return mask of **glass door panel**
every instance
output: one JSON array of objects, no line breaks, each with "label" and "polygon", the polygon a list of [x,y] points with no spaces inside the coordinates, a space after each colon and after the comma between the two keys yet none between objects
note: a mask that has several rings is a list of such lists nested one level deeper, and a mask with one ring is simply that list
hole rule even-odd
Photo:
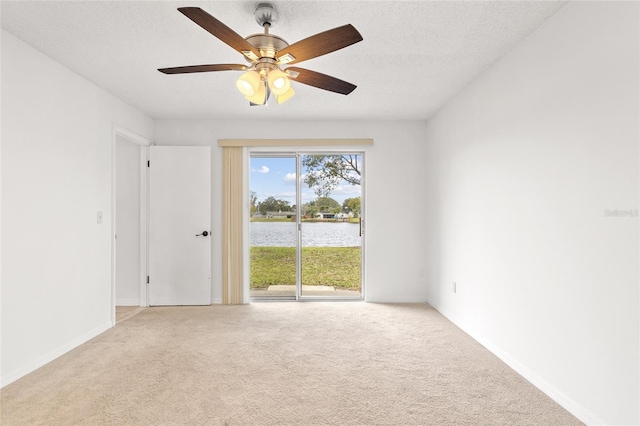
[{"label": "glass door panel", "polygon": [[[301,207],[301,247],[300,254],[301,298],[361,298],[362,265],[361,209],[360,205],[361,195],[360,175],[362,155],[327,155],[309,154],[301,156],[301,164],[305,174],[302,179],[300,203]],[[309,174],[314,176],[309,180]]]},{"label": "glass door panel", "polygon": [[250,293],[252,298],[262,299],[275,298],[297,298],[297,251],[298,237],[295,206],[297,181],[296,156],[256,156],[252,155],[250,161],[251,176],[250,181],[251,201],[250,226]]}]

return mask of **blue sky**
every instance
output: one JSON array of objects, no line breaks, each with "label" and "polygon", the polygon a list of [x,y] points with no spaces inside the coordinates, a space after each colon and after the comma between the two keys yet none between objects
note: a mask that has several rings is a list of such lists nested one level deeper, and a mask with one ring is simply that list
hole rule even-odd
[{"label": "blue sky", "polygon": [[[292,205],[296,204],[296,184],[295,180],[296,162],[296,157],[252,157],[250,160],[250,185],[251,191],[255,191],[259,202],[262,201],[270,196],[287,201]],[[344,182],[329,195],[341,204],[346,199],[360,196],[360,186],[354,186]],[[315,192],[306,185],[303,180],[301,188],[303,204],[317,198]],[[300,171],[304,174],[304,170]]]}]

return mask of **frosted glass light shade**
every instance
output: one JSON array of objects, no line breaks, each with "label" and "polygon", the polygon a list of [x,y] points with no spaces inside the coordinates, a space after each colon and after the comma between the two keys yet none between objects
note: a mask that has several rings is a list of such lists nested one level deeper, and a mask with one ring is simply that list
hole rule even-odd
[{"label": "frosted glass light shade", "polygon": [[258,105],[262,105],[265,104],[266,98],[266,88],[264,83],[261,83],[255,92],[253,96],[245,96],[246,99],[253,103]]},{"label": "frosted glass light shade", "polygon": [[272,93],[277,96],[284,95],[290,88],[291,84],[288,77],[286,73],[278,69],[276,69],[269,72],[268,79],[268,83]]},{"label": "frosted glass light shade", "polygon": [[281,95],[276,95],[276,97],[278,104],[282,104],[283,103],[295,95],[293,88],[289,87],[288,91]]},{"label": "frosted glass light shade", "polygon": [[248,71],[239,78],[236,83],[238,90],[244,95],[248,97],[254,96],[261,85],[261,78],[259,73],[255,71]]}]

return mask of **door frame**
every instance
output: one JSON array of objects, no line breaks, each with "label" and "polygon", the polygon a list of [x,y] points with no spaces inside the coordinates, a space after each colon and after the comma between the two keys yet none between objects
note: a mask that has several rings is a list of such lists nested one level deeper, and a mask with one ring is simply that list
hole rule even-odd
[{"label": "door frame", "polygon": [[[279,300],[312,301],[329,301],[333,300],[346,301],[364,301],[366,288],[365,282],[366,260],[366,231],[365,227],[366,221],[366,151],[361,148],[345,149],[328,146],[288,146],[284,149],[275,147],[249,147],[245,160],[245,178],[246,185],[244,205],[250,205],[249,195],[250,187],[250,160],[252,156],[277,157],[290,157],[295,158],[297,179],[296,186],[296,225],[297,229],[296,246],[296,292],[295,297],[280,298]],[[303,173],[301,166],[302,156],[314,154],[329,155],[354,154],[360,155],[362,164],[360,192],[361,204],[361,228],[362,232],[361,239],[361,280],[360,297],[305,296],[301,292],[302,283],[301,278],[301,219],[300,210],[302,205],[301,200],[301,177]],[[245,266],[244,293],[250,295],[250,215],[247,210],[245,218],[245,229],[247,229],[245,236],[244,252]]]},{"label": "door frame", "polygon": [[112,123],[111,162],[111,228],[110,232],[111,238],[111,316],[112,326],[116,326],[116,210],[116,156],[117,138],[120,137],[140,146],[140,215],[139,238],[140,244],[139,253],[140,275],[139,279],[140,289],[140,306],[148,307],[147,282],[146,284],[147,268],[147,174],[148,146],[153,145],[150,140],[131,131],[115,123]]}]

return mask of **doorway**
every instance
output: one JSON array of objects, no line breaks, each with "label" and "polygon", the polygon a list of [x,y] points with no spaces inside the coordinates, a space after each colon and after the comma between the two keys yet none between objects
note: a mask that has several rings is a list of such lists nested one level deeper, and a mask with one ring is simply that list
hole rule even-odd
[{"label": "doorway", "polygon": [[115,204],[116,208],[115,222],[116,282],[116,307],[133,306],[140,306],[140,290],[141,262],[140,255],[141,213],[140,209],[141,199],[141,161],[142,155],[140,145],[128,139],[118,135],[116,139],[116,174]]},{"label": "doorway", "polygon": [[250,157],[250,291],[252,300],[292,300],[347,299],[361,300],[363,296],[363,190],[363,153],[307,152],[290,153],[252,153]]},{"label": "doorway", "polygon": [[[112,236],[111,301],[112,310],[111,315],[112,325],[116,324],[116,306],[137,307],[147,306],[146,289],[146,259],[147,255],[146,208],[146,163],[147,151],[150,141],[118,125],[112,124],[112,192],[111,225]],[[98,223],[102,220],[102,212],[98,213]]]}]

